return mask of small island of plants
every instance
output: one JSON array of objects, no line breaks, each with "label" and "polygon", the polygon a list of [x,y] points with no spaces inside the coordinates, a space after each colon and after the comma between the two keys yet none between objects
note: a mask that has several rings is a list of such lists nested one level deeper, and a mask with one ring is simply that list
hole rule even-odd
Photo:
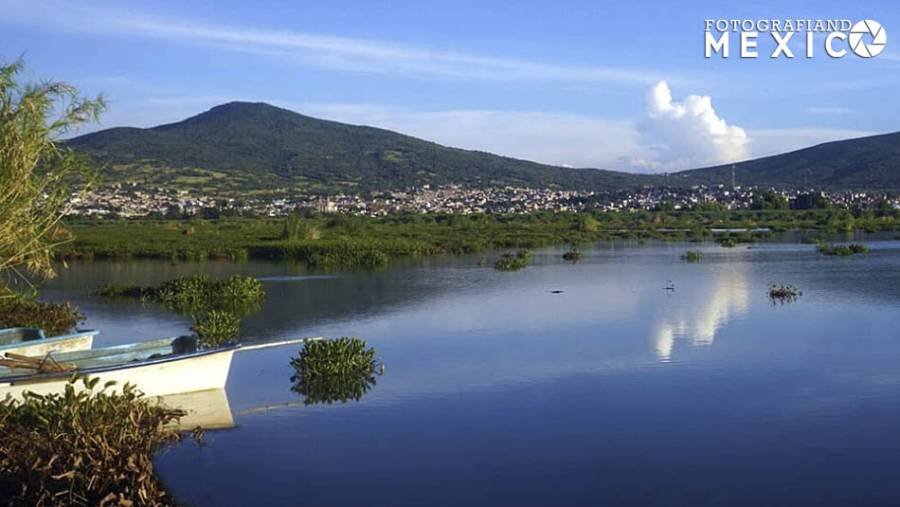
[{"label": "small island of plants", "polygon": [[826,243],[819,243],[817,249],[821,254],[829,256],[850,256],[858,254],[865,254],[869,252],[869,250],[867,246],[863,244],[853,243],[845,245],[834,245]]},{"label": "small island of plants", "polygon": [[680,256],[683,261],[694,263],[702,261],[703,255],[701,251],[690,250],[686,252]]},{"label": "small island of plants", "polygon": [[345,402],[352,400],[358,401],[370,389],[375,385],[376,351],[359,338],[342,337],[336,339],[307,341],[297,357],[291,359],[290,364],[295,370],[295,375],[290,379],[293,383],[292,390],[304,396],[304,404]]},{"label": "small island of plants", "polygon": [[494,264],[495,269],[502,271],[516,271],[525,268],[530,264],[532,257],[531,251],[526,250],[522,250],[514,254],[510,253],[504,253]]},{"label": "small island of plants", "polygon": [[154,287],[108,284],[97,288],[95,294],[105,298],[123,297],[157,302],[178,313],[189,316],[195,321],[192,329],[197,335],[202,346],[207,347],[215,347],[236,339],[240,330],[240,318],[258,310],[266,295],[261,282],[253,277],[237,275],[222,279],[213,279],[206,275],[194,275],[170,280]]},{"label": "small island of plants", "polygon": [[796,301],[803,293],[795,286],[788,284],[772,284],[768,290],[768,298],[774,303],[784,303]]}]

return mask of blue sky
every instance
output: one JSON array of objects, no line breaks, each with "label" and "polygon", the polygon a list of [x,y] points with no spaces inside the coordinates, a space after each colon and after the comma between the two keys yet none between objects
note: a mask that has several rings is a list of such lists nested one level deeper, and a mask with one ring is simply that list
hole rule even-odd
[{"label": "blue sky", "polygon": [[[384,127],[447,144],[562,165],[642,171],[663,171],[771,154],[830,140],[900,130],[900,10],[891,1],[744,2],[459,1],[449,2],[396,1],[173,2],[0,1],[0,60],[26,56],[28,79],[63,79],[88,94],[103,93],[111,104],[101,126],[147,126],[176,121],[230,100],[264,101],[313,116]],[[711,18],[877,19],[889,33],[885,52],[874,59],[845,58],[745,59],[703,58],[703,20]],[[760,37],[760,52],[772,48]]]}]

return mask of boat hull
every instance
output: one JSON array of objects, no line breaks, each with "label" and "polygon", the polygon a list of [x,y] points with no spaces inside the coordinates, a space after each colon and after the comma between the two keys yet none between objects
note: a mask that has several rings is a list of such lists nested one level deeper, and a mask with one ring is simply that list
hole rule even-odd
[{"label": "boat hull", "polygon": [[91,330],[85,330],[69,334],[60,336],[0,345],[0,355],[10,352],[16,354],[35,357],[44,356],[51,352],[58,353],[87,350],[92,348],[94,336],[99,332]]},{"label": "boat hull", "polygon": [[[80,374],[90,380],[98,379],[98,388],[111,381],[116,383],[108,388],[108,392],[121,392],[122,387],[127,383],[131,384],[148,397],[215,389],[224,389],[235,347],[168,359],[119,365],[113,367],[90,369]],[[49,376],[40,375],[16,380],[0,381],[0,400],[8,395],[21,400],[24,392],[28,391],[43,395],[64,392],[71,375],[57,375]],[[80,381],[75,383],[76,390],[85,390],[84,383]]]},{"label": "boat hull", "polygon": [[213,429],[229,429],[235,427],[234,421],[225,389],[208,390],[182,393],[158,397],[157,402],[162,406],[172,409],[184,410],[185,414],[177,421],[175,421],[170,425],[174,428],[184,431],[192,430],[198,427],[208,430]]}]

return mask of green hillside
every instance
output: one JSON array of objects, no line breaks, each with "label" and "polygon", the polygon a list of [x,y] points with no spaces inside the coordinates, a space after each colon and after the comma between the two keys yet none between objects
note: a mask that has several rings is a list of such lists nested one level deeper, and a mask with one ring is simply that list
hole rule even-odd
[{"label": "green hillside", "polygon": [[[733,164],[737,184],[780,187],[812,187],[831,190],[853,189],[858,190],[881,190],[900,191],[900,132],[826,143],[787,153]],[[686,171],[672,175],[690,181],[710,183],[731,183],[732,164]]]},{"label": "green hillside", "polygon": [[174,184],[180,187],[220,192],[338,190],[359,191],[400,188],[427,183],[436,184],[456,183],[479,186],[515,185],[519,186],[601,190],[633,186],[656,179],[619,172],[562,168],[480,152],[452,148],[382,129],[345,124],[313,118],[262,103],[232,102],[212,108],[208,111],[180,122],[146,129],[132,128],[114,128],[74,138],[68,144],[76,150],[88,153],[106,168],[108,179],[115,181],[136,181],[152,184]]},{"label": "green hillside", "polygon": [[[89,154],[103,167],[107,181],[132,181],[153,185],[170,185],[214,195],[278,194],[323,191],[363,192],[373,190],[397,189],[429,183],[438,185],[454,183],[479,187],[512,185],[532,187],[607,191],[655,185],[686,186],[697,184],[730,184],[732,164],[678,172],[667,177],[602,170],[563,168],[475,151],[453,148],[378,128],[346,124],[313,118],[263,103],[230,102],[180,122],[149,128],[114,128],[74,138],[67,143],[76,150]],[[737,163],[734,167],[737,184],[785,188],[812,187],[834,190],[900,190],[900,132],[828,143],[784,154]]]}]

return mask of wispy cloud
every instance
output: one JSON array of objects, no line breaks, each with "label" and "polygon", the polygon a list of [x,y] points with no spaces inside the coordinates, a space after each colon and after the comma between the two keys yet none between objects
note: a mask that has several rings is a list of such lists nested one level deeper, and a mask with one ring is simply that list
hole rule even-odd
[{"label": "wispy cloud", "polygon": [[[194,23],[107,8],[99,8],[68,2],[12,2],[6,2],[4,21],[33,24],[45,28],[133,37],[150,37],[177,43],[209,46],[225,50],[263,54],[289,63],[345,71],[366,72],[418,77],[438,77],[464,79],[514,80],[541,80],[565,82],[647,84],[663,78],[659,73],[639,68],[585,65],[560,65],[536,61],[441,50],[377,40],[326,35],[290,30]],[[671,80],[681,80],[676,76],[667,76]]]},{"label": "wispy cloud", "polygon": [[813,106],[807,108],[805,112],[812,114],[819,114],[840,115],[851,114],[856,112],[855,110],[850,108],[844,107],[822,106]]}]

